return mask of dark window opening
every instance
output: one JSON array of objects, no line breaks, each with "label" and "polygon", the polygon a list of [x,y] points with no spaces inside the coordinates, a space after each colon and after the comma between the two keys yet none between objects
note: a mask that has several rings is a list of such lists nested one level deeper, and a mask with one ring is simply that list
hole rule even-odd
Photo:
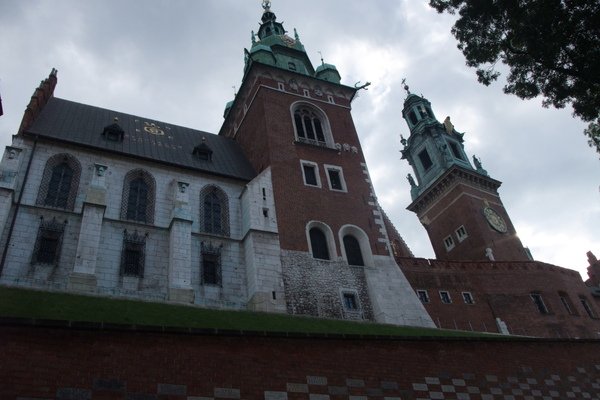
[{"label": "dark window opening", "polygon": [[222,246],[215,246],[211,243],[201,242],[202,252],[202,260],[201,281],[203,285],[215,285],[220,286],[222,283],[221,260],[221,252]]},{"label": "dark window opening", "polygon": [[433,164],[433,163],[427,151],[428,150],[422,150],[418,155],[419,158],[424,169],[424,170],[428,170]]},{"label": "dark window opening", "polygon": [[318,183],[316,174],[316,170],[315,166],[311,165],[304,164],[303,167],[305,182],[307,185],[318,186]]},{"label": "dark window opening", "polygon": [[423,119],[429,117],[427,109],[422,105],[418,108],[421,118]]},{"label": "dark window opening", "polygon": [[545,304],[541,295],[542,294],[536,293],[531,293],[530,296],[538,310],[541,314],[549,314],[549,312]]},{"label": "dark window opening", "polygon": [[306,137],[311,140],[315,140],[315,137],[313,125],[313,120],[307,116],[306,115],[303,119],[304,124],[306,132]]},{"label": "dark window opening", "polygon": [[580,301],[583,307],[590,318],[597,318],[596,314],[590,305],[585,297],[580,297]]},{"label": "dark window opening", "polygon": [[311,243],[313,257],[319,259],[328,260],[330,259],[326,235],[318,228],[311,228],[309,232],[310,239]]},{"label": "dark window opening", "polygon": [[429,298],[428,294],[426,290],[417,290],[417,294],[421,302],[425,304],[429,303]]},{"label": "dark window opening", "polygon": [[346,253],[347,260],[349,265],[364,266],[364,262],[359,242],[353,235],[347,235],[343,237],[343,241]]},{"label": "dark window opening", "polygon": [[448,291],[441,291],[439,292],[440,296],[441,302],[445,304],[448,304],[452,303],[451,298]]},{"label": "dark window opening", "polygon": [[142,177],[138,177],[129,183],[129,195],[127,201],[127,210],[126,217],[127,219],[147,223],[148,190],[148,186]]},{"label": "dark window opening", "polygon": [[340,171],[331,169],[328,172],[330,180],[331,188],[337,190],[343,190],[342,182],[341,180]]},{"label": "dark window opening", "polygon": [[417,116],[416,116],[415,112],[411,110],[409,113],[409,121],[410,121],[412,125],[416,125],[418,122]]},{"label": "dark window opening", "polygon": [[316,119],[313,120],[314,123],[316,135],[317,140],[321,142],[325,142],[324,134],[323,131],[320,120]]},{"label": "dark window opening", "polygon": [[469,292],[463,292],[462,294],[464,302],[467,304],[474,304],[474,299],[471,293]]},{"label": "dark window opening", "polygon": [[450,142],[450,147],[453,154],[455,158],[462,160],[464,160],[464,158],[457,144],[453,142]]},{"label": "dark window opening", "polygon": [[121,264],[121,275],[143,278],[145,261],[145,246],[146,236],[138,234],[137,230],[132,233],[128,233],[128,231],[124,230],[123,246]]},{"label": "dark window opening", "polygon": [[51,177],[48,185],[48,189],[44,204],[48,206],[54,207],[67,208],[69,196],[73,175],[73,170],[66,161],[53,168]]},{"label": "dark window opening", "polygon": [[572,306],[571,302],[566,293],[559,293],[560,300],[568,314],[570,315],[574,315],[573,307]]},{"label": "dark window opening", "polygon": [[38,230],[37,237],[33,252],[32,263],[49,264],[57,264],[60,258],[60,252],[63,234],[66,221],[63,223],[58,223],[54,217],[51,221],[44,221],[43,217]]},{"label": "dark window opening", "polygon": [[206,195],[204,199],[204,231],[209,233],[222,234],[222,209],[220,200],[216,193],[212,192]]},{"label": "dark window opening", "polygon": [[358,304],[355,293],[349,293],[345,292],[347,293],[343,293],[343,298],[344,306],[346,310],[355,311],[359,309]]},{"label": "dark window opening", "polygon": [[302,108],[294,111],[294,122],[299,141],[306,143],[322,146],[326,146],[325,131],[321,120],[316,113],[307,108]]}]

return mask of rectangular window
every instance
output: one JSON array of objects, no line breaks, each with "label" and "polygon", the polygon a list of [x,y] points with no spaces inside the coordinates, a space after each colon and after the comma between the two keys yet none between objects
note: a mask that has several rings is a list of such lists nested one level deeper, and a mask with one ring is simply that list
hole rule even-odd
[{"label": "rectangular window", "polygon": [[468,236],[467,232],[464,226],[460,226],[455,232],[459,242],[461,242],[465,240]]},{"label": "rectangular window", "polygon": [[123,245],[121,259],[121,275],[126,276],[143,277],[145,262],[145,244],[146,236],[138,234],[137,230],[132,233],[128,233],[128,231],[124,229]]},{"label": "rectangular window", "polygon": [[327,172],[327,177],[330,190],[341,191],[345,192],[347,191],[342,169],[341,167],[330,165],[324,165]]},{"label": "rectangular window", "polygon": [[63,223],[58,222],[54,217],[51,221],[46,221],[42,220],[39,227],[36,241],[33,252],[32,263],[47,264],[58,264],[60,257],[60,252],[63,234],[66,221]]},{"label": "rectangular window", "polygon": [[541,314],[549,314],[549,312],[545,304],[541,295],[542,294],[536,293],[531,293],[530,296],[538,310]]},{"label": "rectangular window", "polygon": [[420,160],[424,170],[427,170],[432,167],[433,163],[426,149],[417,154]]},{"label": "rectangular window", "polygon": [[474,304],[474,299],[471,293],[469,292],[462,292],[463,299],[466,304]]},{"label": "rectangular window", "polygon": [[302,172],[305,185],[312,186],[321,187],[318,169],[318,164],[308,161],[301,161]]},{"label": "rectangular window", "polygon": [[416,290],[418,297],[422,303],[427,304],[431,301],[429,299],[428,292],[425,290]]},{"label": "rectangular window", "polygon": [[452,303],[450,295],[448,291],[439,291],[440,298],[443,304],[448,304]]},{"label": "rectangular window", "polygon": [[574,309],[570,300],[567,294],[563,292],[559,292],[559,297],[565,309],[569,315],[575,315]]},{"label": "rectangular window", "polygon": [[329,103],[333,104],[335,103],[334,100],[333,96],[329,95],[327,97]]},{"label": "rectangular window", "polygon": [[202,266],[202,283],[206,285],[220,285],[221,282],[220,277],[220,272],[219,257],[214,254],[202,254],[203,261]]},{"label": "rectangular window", "polygon": [[309,90],[305,89],[303,89],[303,93],[305,97],[310,97],[310,95]]},{"label": "rectangular window", "polygon": [[359,309],[357,300],[356,295],[355,293],[348,292],[344,292],[342,297],[343,297],[344,308],[349,311],[356,311]]},{"label": "rectangular window", "polygon": [[592,318],[597,318],[597,316],[593,309],[591,307],[586,298],[582,296],[580,296],[580,301],[583,307],[591,319]]},{"label": "rectangular window", "polygon": [[284,83],[278,82],[278,90],[283,91],[285,91],[285,88]]},{"label": "rectangular window", "polygon": [[464,157],[457,144],[453,142],[449,142],[451,150],[455,158],[462,160],[464,160]]},{"label": "rectangular window", "polygon": [[444,244],[447,251],[448,251],[452,250],[455,246],[454,240],[453,240],[452,236],[449,236],[444,239]]}]

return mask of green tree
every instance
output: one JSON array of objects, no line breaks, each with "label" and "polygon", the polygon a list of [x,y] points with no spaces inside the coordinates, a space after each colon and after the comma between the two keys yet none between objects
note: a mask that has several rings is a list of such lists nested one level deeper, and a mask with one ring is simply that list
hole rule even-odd
[{"label": "green tree", "polygon": [[573,114],[590,124],[584,132],[590,146],[600,153],[600,0],[430,0],[429,5],[441,13],[445,12],[452,14],[458,13],[459,17],[451,31],[458,41],[458,48],[463,52],[468,66],[477,68],[478,82],[488,85],[500,76],[495,66],[501,62],[510,68],[503,91],[527,100],[542,94],[544,106],[564,107],[570,103],[573,108]]}]

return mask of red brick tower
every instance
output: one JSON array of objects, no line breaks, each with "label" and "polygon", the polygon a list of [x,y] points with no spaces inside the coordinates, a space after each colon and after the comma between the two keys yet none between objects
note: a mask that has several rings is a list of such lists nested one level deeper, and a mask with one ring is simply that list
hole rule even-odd
[{"label": "red brick tower", "polygon": [[[408,296],[406,309],[393,311],[400,303],[393,305],[383,298],[387,295],[379,289],[388,278],[377,275],[398,268],[394,262],[383,218],[372,188],[360,143],[351,115],[351,104],[358,89],[340,84],[340,76],[335,66],[323,63],[315,70],[296,32],[290,38],[265,0],[261,26],[257,34],[252,33],[252,48],[245,51],[245,70],[242,85],[234,101],[228,104],[225,111],[225,120],[219,134],[230,137],[239,142],[257,172],[269,171],[271,176],[287,301],[289,312],[331,316],[334,311],[324,312],[339,295],[347,308],[354,309],[353,301],[361,303],[364,317],[398,323],[420,324],[424,322],[406,322],[411,319],[429,321],[401,271],[396,295],[390,293],[389,297]],[[386,267],[374,268],[382,263]],[[354,293],[354,300],[347,296]]]},{"label": "red brick tower", "polygon": [[411,131],[409,140],[402,138],[403,150],[403,158],[407,160],[413,168],[417,181],[409,174],[408,178],[411,186],[412,203],[408,206],[409,210],[415,212],[428,233],[437,258],[443,260],[488,260],[509,261],[526,260],[530,258],[517,235],[513,225],[497,190],[502,183],[488,176],[477,157],[473,157],[475,169],[471,164],[464,150],[463,135],[455,130],[448,116],[443,124],[436,120],[428,100],[410,93],[406,85],[408,96],[404,102],[403,116]]}]

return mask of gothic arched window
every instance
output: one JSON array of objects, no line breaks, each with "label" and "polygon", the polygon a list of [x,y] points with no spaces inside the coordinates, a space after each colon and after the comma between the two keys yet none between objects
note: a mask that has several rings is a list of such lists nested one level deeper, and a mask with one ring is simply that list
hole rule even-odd
[{"label": "gothic arched window", "polygon": [[121,218],[134,221],[151,224],[154,222],[155,183],[154,178],[148,172],[138,169],[129,172],[125,177],[123,187],[123,194],[121,210]]},{"label": "gothic arched window", "polygon": [[222,190],[215,186],[210,185],[203,189],[200,194],[200,231],[225,236],[229,236],[229,218],[228,197]]},{"label": "gothic arched window", "polygon": [[312,254],[314,258],[328,260],[330,259],[329,252],[326,235],[322,230],[316,227],[314,227],[309,230],[310,242],[311,242]]},{"label": "gothic arched window", "polygon": [[343,240],[347,260],[349,265],[364,266],[364,262],[359,242],[354,236],[350,235],[344,235]]},{"label": "gothic arched window", "polygon": [[81,167],[79,162],[72,156],[68,154],[59,154],[50,158],[47,162],[44,171],[37,200],[37,204],[64,209],[73,210],[81,172]]},{"label": "gothic arched window", "polygon": [[312,107],[305,104],[300,104],[293,109],[293,117],[297,141],[320,146],[329,147],[333,147],[333,141],[329,132],[326,118],[323,113]]}]

